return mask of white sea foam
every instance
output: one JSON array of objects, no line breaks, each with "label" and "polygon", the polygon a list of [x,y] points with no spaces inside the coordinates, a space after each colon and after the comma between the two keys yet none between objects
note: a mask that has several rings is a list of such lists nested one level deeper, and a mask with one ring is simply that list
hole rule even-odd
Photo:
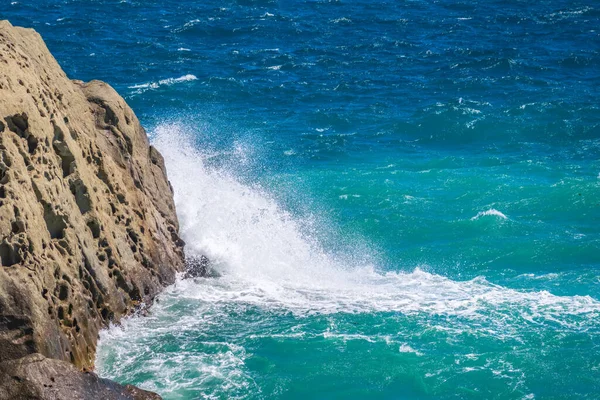
[{"label": "white sea foam", "polygon": [[334,19],[329,22],[331,22],[336,24],[339,23],[350,23],[353,21],[345,17],[341,17],[341,18]]},{"label": "white sea foam", "polygon": [[[170,353],[167,357],[155,356],[147,357],[153,353],[149,350],[161,338],[170,338],[187,329],[194,329],[198,332],[198,326],[191,325],[191,321],[180,321],[185,327],[174,332],[172,326],[156,326],[151,318],[145,319],[126,319],[122,326],[113,326],[110,330],[101,332],[99,345],[108,341],[117,344],[109,348],[100,348],[97,358],[97,371],[100,375],[132,381],[137,380],[137,384],[148,390],[159,391],[165,397],[179,398],[181,392],[202,388],[203,398],[210,399],[222,398],[210,392],[214,391],[228,393],[228,398],[235,399],[245,398],[241,394],[257,390],[253,380],[243,368],[246,353],[244,348],[235,344],[224,342],[199,340],[193,344],[198,347],[202,346],[203,351],[185,348],[179,348],[177,352]],[[143,369],[144,380],[136,379],[136,374]],[[210,390],[214,381],[220,382],[219,388]],[[139,367],[140,358],[144,359],[143,367]],[[196,322],[203,323],[202,319],[196,318]],[[133,328],[136,335],[130,334]],[[131,357],[132,351],[137,357]],[[111,359],[118,360],[111,364]]]},{"label": "white sea foam", "polygon": [[477,213],[478,214],[471,218],[471,220],[476,220],[482,218],[482,217],[491,216],[497,217],[504,220],[509,219],[506,215],[499,211],[495,209],[488,209],[488,210]]},{"label": "white sea foam", "polygon": [[186,74],[177,78],[169,78],[160,80],[155,82],[151,82],[129,86],[128,88],[132,89],[136,89],[135,93],[142,93],[148,90],[156,89],[162,86],[170,86],[174,84],[182,83],[197,80],[198,78],[194,75],[190,74]]},{"label": "white sea foam", "polygon": [[413,353],[418,356],[422,356],[422,353],[414,349],[410,346],[407,344],[402,344],[399,348],[399,352],[404,353]]},{"label": "white sea foam", "polygon": [[[332,254],[324,249],[317,238],[305,229],[300,221],[284,209],[263,189],[242,184],[226,171],[207,168],[203,163],[203,155],[196,151],[183,134],[165,125],[157,130],[155,144],[164,156],[175,191],[175,199],[188,255],[207,254],[222,277],[180,283],[177,295],[207,302],[234,302],[270,308],[283,308],[298,314],[390,311],[412,314],[452,315],[472,319],[499,320],[504,327],[508,313],[532,320],[552,318],[560,323],[563,315],[580,315],[600,312],[600,303],[588,296],[560,297],[545,291],[527,292],[508,289],[491,283],[482,277],[466,281],[456,281],[416,268],[411,272],[384,272],[364,262],[360,254]],[[477,214],[473,219],[489,216],[508,219],[501,211],[490,209]]]}]

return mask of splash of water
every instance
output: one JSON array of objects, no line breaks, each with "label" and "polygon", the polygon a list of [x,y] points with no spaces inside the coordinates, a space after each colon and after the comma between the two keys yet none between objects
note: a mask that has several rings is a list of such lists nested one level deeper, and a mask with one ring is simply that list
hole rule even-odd
[{"label": "splash of water", "polygon": [[[207,255],[222,276],[216,280],[202,280],[197,284],[189,284],[182,295],[208,302],[225,301],[249,303],[266,307],[280,307],[299,313],[377,312],[426,313],[438,315],[455,315],[504,324],[509,316],[530,320],[550,320],[568,324],[569,316],[600,312],[600,303],[588,296],[560,297],[547,292],[523,292],[494,285],[482,277],[467,281],[454,281],[439,275],[431,274],[419,268],[410,273],[379,271],[375,265],[364,264],[359,254],[331,254],[324,249],[317,238],[295,217],[278,205],[277,201],[262,188],[249,186],[239,182],[228,170],[208,168],[203,161],[203,154],[195,149],[182,130],[165,125],[157,129],[154,143],[164,156],[175,191],[175,200],[188,255]],[[507,218],[495,209],[478,214],[476,218],[488,215]]]}]

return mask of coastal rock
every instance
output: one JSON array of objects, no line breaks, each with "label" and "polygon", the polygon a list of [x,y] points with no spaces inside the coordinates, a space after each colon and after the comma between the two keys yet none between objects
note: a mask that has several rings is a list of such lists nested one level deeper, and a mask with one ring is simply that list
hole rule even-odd
[{"label": "coastal rock", "polygon": [[68,399],[73,400],[77,399],[84,400],[92,399],[115,400],[157,400],[161,397],[152,392],[145,391],[130,385],[121,385],[106,379],[100,378],[92,372],[81,372],[71,364],[63,361],[46,358],[40,354],[32,354],[17,360],[11,360],[0,363],[0,399],[22,400],[39,399]]},{"label": "coastal rock", "polygon": [[[0,23],[0,363],[38,353],[48,358],[70,362],[78,369],[93,369],[98,332],[144,304],[148,304],[163,287],[174,282],[176,273],[184,269],[183,241],[178,237],[178,224],[172,194],[162,156],[150,145],[145,132],[130,107],[108,84],[99,81],[83,82],[70,80],[51,55],[39,34],[32,30],[12,26],[7,20]],[[57,366],[56,361],[43,361]]]}]

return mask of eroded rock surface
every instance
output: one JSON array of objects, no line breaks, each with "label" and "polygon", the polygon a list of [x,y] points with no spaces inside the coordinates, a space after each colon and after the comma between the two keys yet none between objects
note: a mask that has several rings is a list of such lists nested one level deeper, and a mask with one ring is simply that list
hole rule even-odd
[{"label": "eroded rock surface", "polygon": [[184,270],[183,243],[178,236],[178,225],[172,195],[162,157],[149,143],[145,132],[131,109],[109,85],[99,81],[85,82],[69,80],[48,50],[40,36],[34,30],[14,27],[6,21],[0,22],[0,363],[38,353],[50,358],[69,362],[79,369],[93,369],[98,331],[129,313],[143,302],[149,302],[166,285],[174,282],[176,272]]}]

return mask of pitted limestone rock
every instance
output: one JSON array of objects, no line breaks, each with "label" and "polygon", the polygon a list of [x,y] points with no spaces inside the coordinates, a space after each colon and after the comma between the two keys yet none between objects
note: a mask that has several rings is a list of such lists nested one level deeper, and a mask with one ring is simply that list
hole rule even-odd
[{"label": "pitted limestone rock", "polygon": [[33,353],[40,353],[49,358],[67,361],[80,368],[93,368],[98,332],[111,321],[117,321],[144,302],[148,302],[184,268],[183,243],[178,236],[178,224],[170,186],[162,158],[149,144],[146,134],[133,112],[121,97],[106,83],[95,81],[87,83],[69,80],[47,49],[41,37],[33,30],[15,27],[6,21],[0,22],[0,362],[17,359]]}]

